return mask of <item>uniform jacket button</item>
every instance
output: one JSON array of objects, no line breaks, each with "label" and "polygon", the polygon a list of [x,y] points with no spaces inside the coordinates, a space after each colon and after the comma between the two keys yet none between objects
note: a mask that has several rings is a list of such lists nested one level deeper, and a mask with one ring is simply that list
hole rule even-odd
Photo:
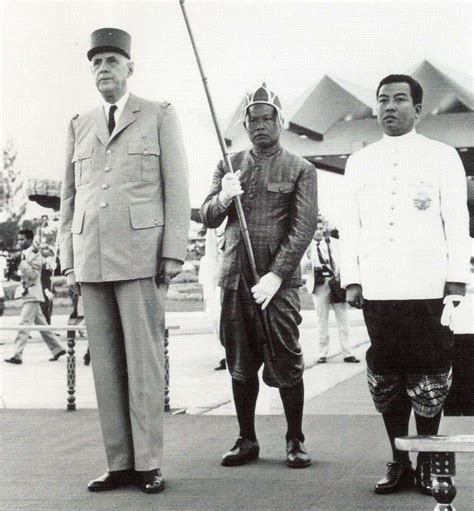
[{"label": "uniform jacket button", "polygon": [[103,201],[105,202],[101,202],[100,205],[101,208],[106,208],[107,206],[107,202]]}]

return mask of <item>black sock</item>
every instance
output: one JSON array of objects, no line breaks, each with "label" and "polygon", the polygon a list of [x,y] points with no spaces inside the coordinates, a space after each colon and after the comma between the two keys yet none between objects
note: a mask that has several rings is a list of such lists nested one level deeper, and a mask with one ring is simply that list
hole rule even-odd
[{"label": "black sock", "polygon": [[393,455],[393,460],[403,463],[407,463],[410,461],[408,452],[396,449],[395,444],[395,437],[404,436],[408,435],[411,410],[411,401],[403,390],[401,395],[390,404],[390,408],[382,414],[385,426],[389,439]]},{"label": "black sock", "polygon": [[[438,414],[433,417],[424,417],[415,413],[415,417],[417,432],[418,435],[436,435],[438,434],[442,411],[440,410]],[[426,452],[419,452],[417,456],[417,464],[419,465],[422,463],[430,461],[430,453]]]},{"label": "black sock", "polygon": [[257,399],[259,391],[259,381],[257,376],[256,378],[246,383],[242,383],[232,378],[232,386],[233,394],[240,431],[239,436],[248,439],[252,441],[256,441],[255,422],[255,411]]},{"label": "black sock", "polygon": [[286,436],[286,440],[297,439],[304,443],[305,438],[302,432],[302,422],[304,402],[304,384],[302,379],[299,383],[291,387],[280,388],[280,394],[284,409],[288,427]]}]

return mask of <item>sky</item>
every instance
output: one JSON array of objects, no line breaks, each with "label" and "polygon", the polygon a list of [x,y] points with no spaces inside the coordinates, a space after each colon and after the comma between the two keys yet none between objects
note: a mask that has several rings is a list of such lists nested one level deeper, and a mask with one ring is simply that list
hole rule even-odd
[{"label": "sky", "polygon": [[[1,4],[1,113],[2,143],[12,138],[18,151],[17,163],[25,178],[61,179],[64,166],[64,152],[67,123],[73,115],[96,107],[101,99],[95,87],[86,56],[92,30],[106,26],[121,28],[132,34],[132,58],[135,62],[135,74],[129,81],[130,90],[135,94],[154,100],[169,100],[176,106],[181,122],[189,163],[192,205],[199,206],[210,185],[212,174],[220,152],[202,85],[178,1],[84,1],[64,0],[60,2],[5,0]],[[189,0],[185,3],[221,125],[223,130],[246,91],[254,89],[264,80],[280,95],[284,110],[291,111],[291,106],[326,74],[361,86],[373,94],[380,79],[391,72],[410,72],[426,59],[472,90],[473,60],[473,2],[460,1],[396,2],[374,1],[369,2],[269,1],[217,1]]]}]

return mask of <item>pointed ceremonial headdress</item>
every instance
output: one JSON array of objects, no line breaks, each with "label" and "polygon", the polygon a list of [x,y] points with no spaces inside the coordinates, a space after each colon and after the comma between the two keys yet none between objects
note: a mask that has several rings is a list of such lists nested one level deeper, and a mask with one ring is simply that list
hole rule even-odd
[{"label": "pointed ceremonial headdress", "polygon": [[256,104],[266,104],[271,106],[275,108],[277,112],[279,121],[282,126],[284,121],[282,112],[282,108],[280,100],[277,94],[268,88],[264,81],[261,86],[252,93],[246,95],[242,112],[242,121],[244,121],[248,108]]}]

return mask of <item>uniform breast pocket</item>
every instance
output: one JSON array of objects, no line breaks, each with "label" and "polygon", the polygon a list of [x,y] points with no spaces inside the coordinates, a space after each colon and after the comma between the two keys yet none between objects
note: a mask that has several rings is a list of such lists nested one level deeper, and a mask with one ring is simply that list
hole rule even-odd
[{"label": "uniform breast pocket", "polygon": [[88,183],[91,178],[92,169],[93,153],[93,145],[89,145],[91,146],[79,147],[77,148],[73,156],[72,162],[74,166],[75,180],[76,186],[81,186]]},{"label": "uniform breast pocket", "polygon": [[130,173],[132,178],[139,179],[146,181],[155,181],[159,180],[160,172],[160,148],[157,140],[150,140],[143,136],[141,139],[130,140],[128,147],[128,152],[130,164]]},{"label": "uniform breast pocket", "polygon": [[267,191],[267,195],[270,200],[276,204],[285,204],[289,202],[292,193],[294,189],[295,184],[292,182],[268,182],[266,187]]}]

